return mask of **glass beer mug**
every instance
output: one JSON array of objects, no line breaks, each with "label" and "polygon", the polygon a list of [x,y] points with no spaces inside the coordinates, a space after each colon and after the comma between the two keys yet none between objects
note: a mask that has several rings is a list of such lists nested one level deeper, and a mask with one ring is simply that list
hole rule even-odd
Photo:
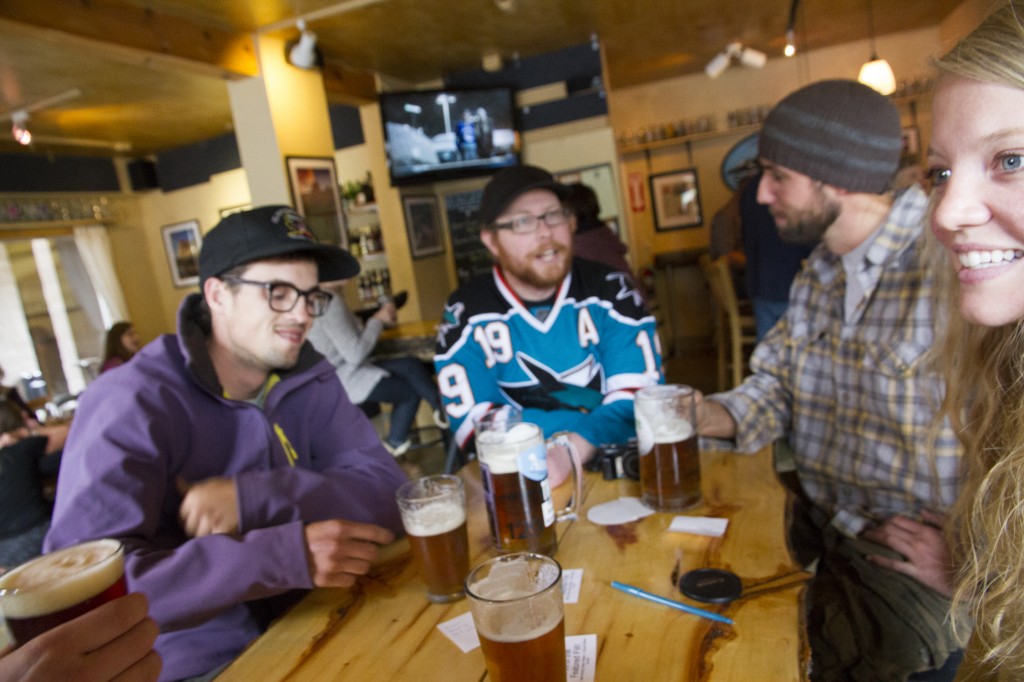
[{"label": "glass beer mug", "polygon": [[[528,551],[552,555],[557,547],[556,521],[575,519],[581,495],[582,473],[579,454],[566,436],[559,434],[546,441],[539,426],[522,421],[522,413],[515,408],[503,407],[475,420],[475,442],[482,475],[491,533],[495,548],[502,553]],[[556,512],[552,502],[547,469],[547,452],[556,445],[566,448],[572,463],[574,494],[565,508]]]}]

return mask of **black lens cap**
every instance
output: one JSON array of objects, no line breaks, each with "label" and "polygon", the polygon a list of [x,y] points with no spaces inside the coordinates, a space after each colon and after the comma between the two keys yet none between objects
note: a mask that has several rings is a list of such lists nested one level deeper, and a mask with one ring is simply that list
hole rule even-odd
[{"label": "black lens cap", "polygon": [[711,568],[703,568],[689,571],[679,579],[679,587],[682,593],[692,599],[709,603],[728,603],[739,597],[742,592],[742,583],[737,575],[727,570]]}]

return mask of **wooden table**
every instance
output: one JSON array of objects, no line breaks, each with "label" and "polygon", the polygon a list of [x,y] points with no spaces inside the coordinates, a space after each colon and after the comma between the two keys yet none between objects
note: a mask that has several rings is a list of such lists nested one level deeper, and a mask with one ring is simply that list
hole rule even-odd
[{"label": "wooden table", "polygon": [[413,322],[403,323],[391,328],[383,329],[373,353],[374,357],[383,357],[403,355],[417,357],[425,362],[432,363],[434,354],[438,322],[437,320],[423,320]]},{"label": "wooden table", "polygon": [[[630,680],[805,680],[808,652],[801,614],[801,600],[806,577],[794,563],[784,539],[786,493],[774,475],[770,448],[752,456],[703,453],[704,503],[690,513],[730,518],[729,528],[722,539],[666,532],[674,515],[660,512],[632,524],[603,527],[582,519],[564,524],[556,557],[564,568],[584,569],[579,603],[565,605],[566,635],[598,635],[597,681]],[[383,561],[352,590],[316,589],[257,640],[218,678],[218,682],[261,680],[412,680],[477,681],[485,678],[485,666],[480,649],[464,654],[435,627],[469,610],[467,600],[445,605],[429,603],[403,540],[387,548]],[[609,583],[616,579],[672,599],[686,601],[671,582],[680,555],[682,571],[707,566],[729,568],[742,578],[746,595],[728,605],[707,607],[734,618],[734,626],[718,624],[612,590]],[[474,462],[460,472],[467,485],[472,566],[492,556],[478,468]],[[606,480],[590,472],[585,481],[584,508],[625,495],[639,495],[636,482]]]}]

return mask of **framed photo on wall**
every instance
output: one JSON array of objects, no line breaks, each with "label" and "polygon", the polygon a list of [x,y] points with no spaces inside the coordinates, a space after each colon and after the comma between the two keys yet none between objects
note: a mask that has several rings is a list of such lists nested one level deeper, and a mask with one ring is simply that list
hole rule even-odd
[{"label": "framed photo on wall", "polygon": [[651,175],[649,179],[656,231],[664,231],[701,226],[703,223],[696,167],[669,172]]},{"label": "framed photo on wall", "polygon": [[305,217],[307,225],[321,243],[337,245],[347,248],[346,232],[334,161],[330,158],[304,157],[287,157],[286,161],[294,206],[297,211]]},{"label": "framed photo on wall", "polygon": [[198,257],[201,244],[201,234],[198,220],[190,220],[164,226],[161,229],[173,285],[177,288],[199,285],[199,276]]},{"label": "framed photo on wall", "polygon": [[438,209],[438,199],[433,196],[410,196],[402,198],[407,232],[412,256],[417,258],[439,254],[444,251],[444,245]]}]

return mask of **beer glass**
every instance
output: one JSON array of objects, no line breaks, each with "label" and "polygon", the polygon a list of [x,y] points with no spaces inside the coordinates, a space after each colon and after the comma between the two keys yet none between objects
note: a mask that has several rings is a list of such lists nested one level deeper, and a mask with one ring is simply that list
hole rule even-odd
[{"label": "beer glass", "polygon": [[469,569],[469,555],[464,488],[462,480],[456,476],[438,475],[407,481],[396,491],[396,498],[415,562],[427,588],[427,598],[433,602],[450,602],[464,597],[464,581]]},{"label": "beer glass", "polygon": [[[475,421],[475,443],[481,470],[492,539],[495,547],[499,552],[533,551],[551,555],[558,546],[554,522],[576,518],[581,492],[582,474],[579,455],[566,436],[558,435],[546,442],[539,426],[522,421],[522,413],[515,409],[506,407],[487,414]],[[556,513],[552,502],[547,469],[547,451],[554,446],[565,447],[572,461],[572,472],[575,491],[567,506]]]},{"label": "beer glass", "polygon": [[529,553],[517,553],[499,556],[473,568],[466,581],[466,592],[470,598],[470,608],[490,679],[494,682],[529,680],[533,682],[564,682],[566,678],[566,659],[562,593],[560,585],[561,568],[557,561],[544,555]]},{"label": "beer glass", "polygon": [[106,539],[88,542],[43,555],[17,567],[0,576],[0,610],[16,646],[21,646],[33,638],[61,624],[79,616],[107,602],[125,595],[127,590],[123,567],[123,547],[119,541]]},{"label": "beer glass", "polygon": [[644,504],[658,511],[676,511],[685,509],[698,503],[701,495],[700,458],[698,438],[696,430],[696,395],[693,387],[682,385],[658,385],[644,388],[636,392],[634,405],[640,470],[641,499]]}]

